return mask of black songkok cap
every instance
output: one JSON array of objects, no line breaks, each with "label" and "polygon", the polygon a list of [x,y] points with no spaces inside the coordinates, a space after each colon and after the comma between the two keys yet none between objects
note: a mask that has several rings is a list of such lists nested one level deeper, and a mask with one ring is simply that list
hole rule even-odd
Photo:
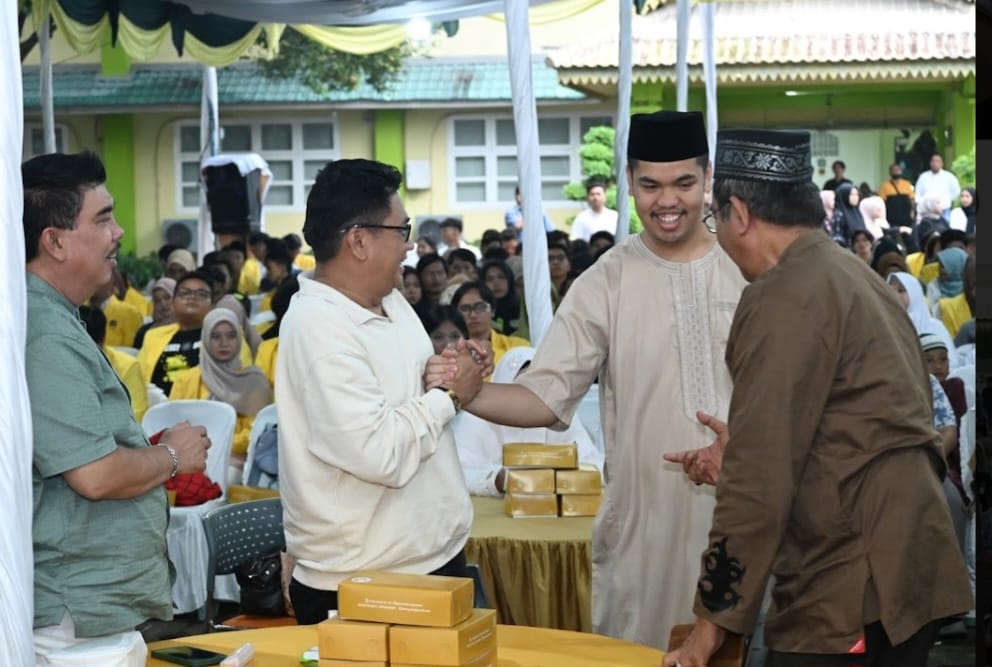
[{"label": "black songkok cap", "polygon": [[718,131],[714,173],[714,179],[731,179],[792,184],[811,182],[813,171],[811,157],[810,134],[804,131],[781,131],[757,129],[734,129]]},{"label": "black songkok cap", "polygon": [[708,145],[702,112],[658,111],[650,114],[635,114],[631,118],[627,150],[627,159],[649,162],[674,162],[708,155]]}]

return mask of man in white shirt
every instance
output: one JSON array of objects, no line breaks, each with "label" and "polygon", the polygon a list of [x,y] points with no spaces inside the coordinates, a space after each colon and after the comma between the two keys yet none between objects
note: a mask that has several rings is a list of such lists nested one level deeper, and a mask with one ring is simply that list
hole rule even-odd
[{"label": "man in white shirt", "polygon": [[386,570],[409,573],[466,576],[464,549],[473,520],[472,507],[448,424],[464,403],[470,402],[481,389],[482,371],[465,348],[459,357],[466,374],[446,383],[446,389],[425,388],[422,374],[434,348],[416,313],[396,287],[402,284],[402,262],[410,247],[411,224],[398,193],[402,175],[393,167],[368,160],[336,160],[320,171],[309,195],[303,231],[317,261],[313,277],[299,276],[300,286],[281,325],[276,386],[280,440],[280,482],[287,550],[296,560],[290,591],[298,624],[313,624],[327,618],[327,611],[337,608],[337,584],[360,570]]},{"label": "man in white shirt", "polygon": [[445,247],[444,251],[439,248],[438,253],[443,256],[450,249],[456,249],[463,248],[468,250],[474,254],[477,260],[481,258],[481,253],[479,249],[474,246],[467,243],[462,236],[463,229],[463,225],[462,221],[456,218],[446,218],[439,223],[441,240]]},{"label": "man in white shirt", "polygon": [[605,231],[615,234],[617,229],[618,212],[606,207],[605,183],[598,181],[590,181],[587,185],[587,199],[588,207],[579,213],[573,221],[570,236],[571,240],[580,239],[588,242],[593,234],[600,231]]},{"label": "man in white shirt", "polygon": [[952,203],[959,198],[961,190],[957,177],[952,173],[943,169],[943,161],[941,155],[935,153],[930,159],[930,170],[921,174],[918,179],[915,188],[915,198],[917,202],[922,202],[929,194],[940,194],[944,207],[941,215],[945,220],[949,219]]}]

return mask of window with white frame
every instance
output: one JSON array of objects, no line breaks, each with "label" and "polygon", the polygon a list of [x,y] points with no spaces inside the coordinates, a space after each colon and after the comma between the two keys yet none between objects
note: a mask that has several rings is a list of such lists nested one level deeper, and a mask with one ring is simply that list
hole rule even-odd
[{"label": "window with white frame", "polygon": [[[43,127],[40,125],[25,125],[24,128],[22,152],[22,160],[27,160],[39,155],[45,154]],[[64,153],[68,150],[66,142],[68,135],[68,131],[64,125],[56,124],[54,128],[55,140],[55,151]]]},{"label": "window with white frame", "polygon": [[[265,203],[266,208],[302,210],[317,173],[327,162],[340,158],[338,128],[334,120],[314,119],[275,119],[266,121],[233,120],[221,124],[221,153],[236,153],[253,152],[263,156],[273,174]],[[199,204],[199,167],[202,157],[199,125],[193,122],[179,124],[176,129],[177,207],[181,210],[196,209]]]},{"label": "window with white frame", "polygon": [[[449,129],[449,173],[452,184],[450,198],[452,207],[488,207],[513,203],[517,179],[517,151],[513,116],[459,116],[451,119]],[[570,182],[581,180],[581,160],[578,152],[583,135],[592,127],[602,125],[613,126],[612,116],[569,114],[546,114],[538,119],[538,139],[540,156],[542,200],[546,203],[564,203],[562,188]]]}]

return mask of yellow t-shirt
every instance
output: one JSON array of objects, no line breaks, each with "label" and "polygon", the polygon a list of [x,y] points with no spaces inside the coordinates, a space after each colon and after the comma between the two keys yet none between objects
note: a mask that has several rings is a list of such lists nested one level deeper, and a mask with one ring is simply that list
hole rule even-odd
[{"label": "yellow t-shirt", "polygon": [[237,291],[247,296],[258,294],[260,290],[261,276],[261,263],[256,259],[252,257],[248,257],[244,263],[240,274]]},{"label": "yellow t-shirt", "polygon": [[316,259],[311,255],[306,255],[301,253],[296,256],[294,262],[294,266],[302,271],[306,271],[314,269],[316,265]]},{"label": "yellow t-shirt", "polygon": [[263,340],[258,348],[255,361],[255,365],[259,367],[265,374],[269,382],[270,386],[274,388],[275,370],[276,361],[278,350],[278,338],[275,338],[267,340]]},{"label": "yellow t-shirt", "polygon": [[133,287],[129,286],[126,291],[123,301],[133,306],[140,311],[143,317],[149,317],[152,315],[153,305],[151,301]]},{"label": "yellow t-shirt", "polygon": [[970,305],[968,303],[964,293],[948,298],[943,298],[938,301],[940,318],[948,330],[952,339],[956,336],[961,327],[967,322],[974,318]]},{"label": "yellow t-shirt", "polygon": [[[498,363],[504,354],[511,348],[522,346],[529,346],[530,342],[526,339],[520,337],[501,334],[492,329],[490,340],[493,354],[493,362],[494,366]],[[485,382],[491,380],[491,375],[485,378]]]},{"label": "yellow t-shirt", "polygon": [[130,304],[120,300],[115,296],[111,296],[103,310],[107,323],[104,344],[108,346],[119,346],[132,347],[138,330],[143,324],[143,314],[136,308]]},{"label": "yellow t-shirt", "polygon": [[136,357],[116,350],[111,347],[104,347],[104,352],[113,368],[117,373],[130,395],[132,408],[136,419],[140,423],[145,413],[149,409],[147,387],[144,380],[140,364]]}]

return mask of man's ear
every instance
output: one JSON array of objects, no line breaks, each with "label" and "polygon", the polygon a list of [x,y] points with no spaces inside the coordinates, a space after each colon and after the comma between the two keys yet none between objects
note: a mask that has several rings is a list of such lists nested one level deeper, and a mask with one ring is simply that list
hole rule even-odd
[{"label": "man's ear", "polygon": [[354,227],[346,232],[342,241],[342,250],[349,252],[357,259],[363,261],[367,258],[368,248],[365,242],[365,235],[361,233],[360,228]]},{"label": "man's ear", "polygon": [[59,261],[63,261],[66,256],[66,251],[65,244],[61,236],[61,230],[54,227],[48,227],[43,230],[39,242],[39,254],[44,253]]},{"label": "man's ear", "polygon": [[728,222],[732,227],[733,231],[740,236],[744,236],[753,228],[754,220],[746,203],[738,197],[732,195],[730,198],[730,206],[734,215],[730,215]]}]

